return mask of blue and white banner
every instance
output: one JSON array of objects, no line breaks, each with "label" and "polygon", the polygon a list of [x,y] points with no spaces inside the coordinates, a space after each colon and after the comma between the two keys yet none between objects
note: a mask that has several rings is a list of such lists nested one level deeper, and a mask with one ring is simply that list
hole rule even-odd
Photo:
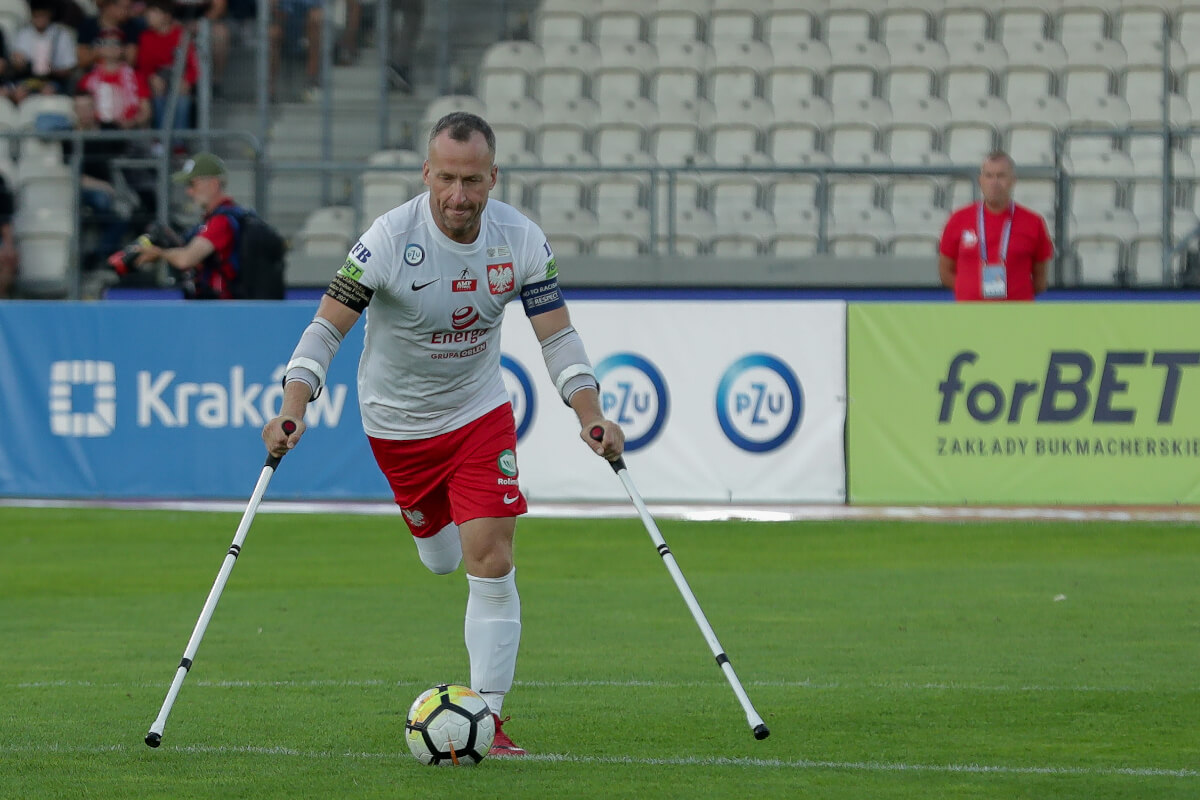
[{"label": "blue and white banner", "polygon": [[[245,498],[265,459],[259,429],[280,408],[282,368],[316,308],[315,301],[250,303],[114,302],[97,303],[0,302],[0,496],[88,498]],[[626,429],[629,467],[646,499],[715,502],[844,502],[845,304],[840,302],[571,300],[571,313],[602,382],[605,411]],[[535,337],[518,305],[506,315],[502,364],[517,418],[521,486],[532,501],[625,499],[610,469],[579,441],[577,421],[550,384]],[[307,409],[308,430],[300,447],[285,459],[269,490],[274,499],[390,499],[362,432],[354,383],[364,326],[360,323],[346,338],[331,368],[325,393]]]}]

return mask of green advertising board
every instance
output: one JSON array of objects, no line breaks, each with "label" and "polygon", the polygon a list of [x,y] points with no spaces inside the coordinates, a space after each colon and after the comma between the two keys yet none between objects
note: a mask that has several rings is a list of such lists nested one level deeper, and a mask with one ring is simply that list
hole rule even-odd
[{"label": "green advertising board", "polygon": [[1004,504],[1188,504],[1200,502],[1200,306],[1183,303],[1119,303],[940,304],[852,304],[848,310],[848,416],[847,420],[848,498],[851,503]]}]

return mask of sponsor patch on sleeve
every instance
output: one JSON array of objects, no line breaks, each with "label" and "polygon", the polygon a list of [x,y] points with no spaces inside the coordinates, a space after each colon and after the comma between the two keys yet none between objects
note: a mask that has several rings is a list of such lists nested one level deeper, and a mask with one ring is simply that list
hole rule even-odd
[{"label": "sponsor patch on sleeve", "polygon": [[523,287],[520,296],[527,316],[532,316],[550,311],[565,306],[565,300],[559,288],[556,276],[547,280],[529,284]]},{"label": "sponsor patch on sleeve", "polygon": [[352,258],[347,258],[346,262],[337,274],[356,282],[361,279],[364,271],[362,266]]},{"label": "sponsor patch on sleeve", "polygon": [[551,279],[556,278],[558,274],[556,259],[552,256],[545,265],[545,279]]}]

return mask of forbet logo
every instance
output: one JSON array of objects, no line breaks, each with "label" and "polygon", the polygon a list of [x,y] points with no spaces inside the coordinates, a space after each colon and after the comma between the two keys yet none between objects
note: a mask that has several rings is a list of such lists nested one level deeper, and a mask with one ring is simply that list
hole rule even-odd
[{"label": "forbet logo", "polygon": [[57,436],[87,438],[109,436],[116,425],[116,384],[114,363],[106,361],[71,360],[52,362],[49,395],[50,424],[52,433]]}]

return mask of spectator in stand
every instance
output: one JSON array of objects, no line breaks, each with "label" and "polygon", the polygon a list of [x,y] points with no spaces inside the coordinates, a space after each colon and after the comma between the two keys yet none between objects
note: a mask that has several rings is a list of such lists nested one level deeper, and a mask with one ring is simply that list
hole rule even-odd
[{"label": "spectator in stand", "polygon": [[[162,127],[168,99],[171,87],[170,83],[176,50],[184,33],[184,27],[174,17],[172,0],[150,0],[147,4],[145,15],[147,26],[138,40],[136,70],[148,83],[151,93],[154,127]],[[177,130],[190,127],[192,111],[192,98],[199,71],[195,47],[189,44],[172,127]]]},{"label": "spectator in stand", "polygon": [[[399,14],[401,19],[401,30],[391,49],[390,77],[393,87],[406,94],[411,94],[413,90],[413,79],[412,70],[418,43],[422,31],[425,12],[425,0],[393,0],[391,7],[394,13]],[[394,28],[394,22],[387,26],[389,34]]]},{"label": "spectator in stand", "polygon": [[[293,42],[305,41],[306,51],[305,66],[306,86],[304,94],[306,100],[313,101],[320,88],[321,34],[323,21],[322,0],[272,0],[274,7],[274,23],[282,32],[278,39],[272,36],[273,43],[277,45],[273,48],[272,59],[276,64],[280,61],[279,49],[284,41]],[[275,74],[277,68],[273,68],[271,74]]]},{"label": "spectator in stand", "polygon": [[80,69],[85,74],[92,69],[98,58],[96,42],[103,30],[110,29],[119,29],[123,36],[122,58],[131,66],[136,64],[137,44],[146,25],[143,19],[132,14],[132,0],[99,0],[97,15],[84,20],[79,29],[77,45],[77,58]]},{"label": "spectator in stand", "polygon": [[230,28],[226,18],[228,14],[228,0],[211,0],[209,7],[205,14],[210,23],[210,41],[212,70],[211,79],[213,95],[218,97],[221,93],[221,87],[229,57],[231,34]]},{"label": "spectator in stand", "polygon": [[101,31],[94,44],[100,60],[78,83],[78,93],[91,97],[96,121],[102,128],[124,130],[147,127],[152,117],[149,83],[123,59],[124,36],[120,29],[111,28]]},{"label": "spectator in stand", "polygon": [[55,0],[30,0],[30,21],[17,31],[10,54],[13,82],[12,99],[18,103],[32,93],[54,94],[66,92],[76,64],[75,35],[72,30],[55,21],[56,7]]},{"label": "spectator in stand", "polygon": [[1013,159],[1004,151],[998,150],[989,154],[982,163],[979,179],[982,200],[954,211],[948,219],[940,241],[938,269],[942,284],[952,290],[957,301],[1030,301],[1047,289],[1049,263],[1053,256],[1054,249],[1044,219],[1036,212],[1013,201],[1013,189],[1016,181]]},{"label": "spectator in stand", "polygon": [[0,173],[0,299],[11,298],[19,263],[13,228],[14,197],[3,175]]},{"label": "spectator in stand", "polygon": [[[140,200],[120,177],[120,172],[113,164],[113,160],[130,154],[130,146],[125,141],[87,141],[84,146],[80,192],[80,199],[88,240],[95,243],[82,258],[83,269],[90,270],[104,266],[106,257],[121,246],[127,235],[133,210]],[[91,81],[93,94],[83,90],[75,97],[75,109],[78,129],[85,131],[121,129],[134,126],[135,119],[149,120],[150,115],[148,92],[130,97],[128,86]],[[102,121],[98,106],[100,102],[112,108],[115,101],[121,102],[122,97],[135,116],[118,122]],[[63,145],[66,158],[71,159],[73,143],[68,141]],[[96,67],[81,83],[81,87],[100,69]],[[119,51],[119,44],[107,45],[114,51]],[[127,64],[123,68],[132,71]]]}]

